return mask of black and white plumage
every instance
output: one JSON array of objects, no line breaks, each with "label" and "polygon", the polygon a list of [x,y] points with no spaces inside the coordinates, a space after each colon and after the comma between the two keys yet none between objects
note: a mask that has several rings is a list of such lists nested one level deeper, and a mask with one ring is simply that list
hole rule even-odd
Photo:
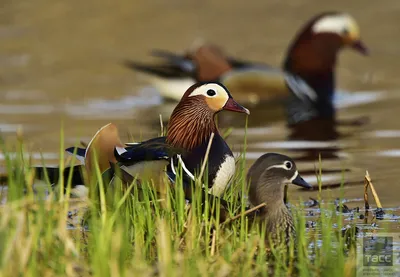
[{"label": "black and white plumage", "polygon": [[[119,147],[115,149],[115,156],[118,162],[118,166],[126,172],[134,176],[141,173],[140,169],[147,166],[151,166],[156,162],[160,162],[166,165],[165,173],[171,182],[175,183],[178,170],[182,169],[182,177],[184,185],[189,189],[191,184],[200,173],[201,167],[205,158],[208,145],[207,141],[200,145],[189,151],[173,149],[166,143],[166,136],[139,143],[135,143],[124,148]],[[232,151],[220,135],[216,134],[213,139],[207,161],[208,167],[204,182],[209,187],[204,187],[208,192],[216,196],[221,196],[228,184],[235,171],[235,162]]]},{"label": "black and white plumage", "polygon": [[167,136],[152,139],[144,142],[131,144],[123,148],[117,147],[114,152],[119,167],[133,176],[137,175],[141,179],[142,170],[155,163],[166,166],[166,176],[175,184],[178,168],[182,168],[184,182],[188,187],[199,173],[205,158],[210,139],[213,136],[207,161],[207,175],[202,180],[209,186],[203,188],[214,196],[221,196],[226,189],[235,171],[235,161],[231,150],[219,133],[213,117],[222,110],[234,111],[249,114],[249,111],[235,102],[226,87],[218,83],[212,82],[205,83],[198,83],[189,88],[173,112],[170,119]]},{"label": "black and white plumage", "polygon": [[[208,167],[206,179],[204,182],[208,184],[208,188],[210,193],[217,196],[221,196],[235,172],[235,161],[231,150],[222,137],[218,134],[216,134],[213,139],[210,150],[210,153],[207,160]],[[184,178],[188,181],[195,181],[195,176],[198,176],[205,157],[208,145],[207,141],[192,150],[188,152],[171,157],[171,161],[167,168],[167,173],[171,181],[175,182],[176,174],[176,168],[181,167]]]},{"label": "black and white plumage", "polygon": [[[136,178],[140,181],[149,180],[163,187],[163,180],[168,179],[174,184],[177,176],[177,168],[183,168],[184,189],[191,187],[191,183],[199,173],[204,160],[211,137],[213,137],[207,161],[206,176],[202,176],[203,183],[209,185],[202,188],[205,193],[210,193],[215,196],[221,196],[227,187],[235,171],[235,161],[232,153],[228,145],[220,135],[214,120],[216,114],[224,110],[249,114],[248,110],[240,105],[234,100],[226,87],[216,82],[202,82],[189,87],[171,115],[168,126],[167,136],[154,138],[141,142],[130,143],[123,145],[120,141],[115,124],[109,124],[103,127],[98,131],[89,144],[90,149],[68,147],[67,152],[71,154],[75,152],[78,158],[85,164],[85,168],[93,173],[93,162],[97,162],[102,173],[106,171],[109,179],[108,173],[115,174],[119,171],[123,171],[122,179],[128,182]],[[187,190],[190,198],[191,191]]]}]

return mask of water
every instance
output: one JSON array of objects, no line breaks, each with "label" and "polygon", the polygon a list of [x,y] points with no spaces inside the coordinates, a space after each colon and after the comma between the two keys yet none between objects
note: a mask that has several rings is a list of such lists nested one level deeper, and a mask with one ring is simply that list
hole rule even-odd
[{"label": "water", "polygon": [[[342,135],[339,139],[330,141],[289,141],[281,109],[274,104],[251,108],[248,133],[248,165],[265,152],[274,151],[289,155],[298,161],[298,167],[307,180],[316,185],[315,169],[320,167],[318,161],[308,159],[322,149],[324,153],[321,166],[323,174],[322,181],[325,188],[322,196],[335,198],[341,195],[338,183],[345,181],[344,194],[347,199],[360,199],[363,195],[363,180],[366,169],[370,173],[384,207],[399,215],[400,178],[398,177],[400,124],[395,117],[400,104],[399,81],[397,74],[400,63],[397,31],[400,21],[400,2],[393,0],[385,1],[384,5],[377,2],[351,1],[322,2],[317,0],[284,2],[274,1],[254,1],[250,4],[239,0],[217,2],[205,1],[120,1],[116,3],[96,0],[80,1],[39,0],[27,1],[5,0],[0,11],[0,130],[10,144],[15,140],[17,131],[22,129],[27,149],[38,160],[42,151],[48,164],[54,164],[58,156],[61,124],[64,126],[65,144],[72,145],[81,140],[88,142],[97,129],[110,122],[117,123],[123,140],[128,140],[128,133],[136,139],[153,137],[159,133],[159,113],[166,121],[175,104],[165,102],[138,74],[122,67],[123,59],[131,59],[145,62],[154,61],[148,54],[153,47],[181,52],[196,39],[203,38],[222,46],[232,55],[279,66],[289,42],[300,25],[311,16],[323,10],[341,10],[350,12],[359,22],[363,39],[371,51],[371,56],[366,58],[348,50],[341,53],[337,76],[340,92],[335,99],[341,120],[367,116],[370,122],[359,127],[342,126],[338,129]],[[228,140],[236,154],[240,152],[244,133],[243,116],[224,114],[221,127],[228,127],[234,122],[234,129]],[[301,198],[316,197],[317,193],[291,188],[290,193]],[[362,207],[362,199],[348,205]],[[393,221],[393,228],[398,229],[398,218]]]}]

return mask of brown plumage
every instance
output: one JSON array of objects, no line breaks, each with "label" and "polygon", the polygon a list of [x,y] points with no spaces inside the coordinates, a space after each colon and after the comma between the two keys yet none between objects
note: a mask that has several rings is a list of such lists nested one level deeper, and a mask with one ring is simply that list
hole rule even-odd
[{"label": "brown plumage", "polygon": [[312,186],[303,180],[299,174],[296,165],[292,159],[284,155],[273,153],[267,153],[260,157],[252,166],[249,170],[247,175],[247,179],[249,187],[249,201],[254,207],[266,202],[266,206],[260,209],[257,219],[265,227],[267,239],[271,238],[274,243],[284,241],[288,241],[290,237],[295,235],[295,228],[292,216],[284,201],[286,191],[285,188],[288,184],[293,184],[307,188],[312,188]]},{"label": "brown plumage", "polygon": [[[227,144],[219,134],[214,121],[214,115],[223,110],[233,111],[250,114],[248,110],[234,101],[229,92],[223,85],[215,82],[206,82],[193,85],[188,89],[172,113],[168,126],[167,136],[155,138],[138,143],[134,143],[124,148],[117,148],[114,153],[120,167],[133,177],[137,175],[140,180],[147,179],[151,179],[162,186],[156,189],[162,193],[165,182],[157,182],[159,178],[167,177],[172,183],[176,182],[177,174],[176,169],[180,164],[182,171],[186,198],[191,199],[191,182],[195,180],[195,175],[199,173],[206,153],[208,144],[212,134],[214,135],[207,161],[207,176],[208,186],[207,192],[219,197],[226,189],[235,171],[235,162],[232,152]],[[146,170],[148,174],[144,175],[142,170]]]},{"label": "brown plumage", "polygon": [[197,80],[203,81],[218,80],[220,76],[232,69],[232,65],[229,63],[228,59],[221,48],[215,45],[211,44],[205,44],[196,49],[191,53],[189,55],[193,60],[198,69],[196,75]]},{"label": "brown plumage", "polygon": [[114,124],[110,123],[99,129],[99,130],[93,137],[89,143],[86,150],[85,161],[85,165],[89,178],[95,175],[95,166],[94,162],[97,161],[99,168],[101,173],[110,167],[110,162],[116,163],[114,155],[114,148],[118,146],[119,147],[124,147],[120,139],[117,126]]},{"label": "brown plumage", "polygon": [[174,147],[190,150],[203,143],[209,139],[211,133],[218,133],[218,131],[214,119],[214,113],[209,109],[203,107],[202,99],[194,98],[178,105],[172,114],[168,125],[167,142]]},{"label": "brown plumage", "polygon": [[289,47],[287,53],[286,60],[284,64],[284,67],[291,72],[304,76],[308,72],[331,71],[335,65],[337,52],[345,45],[345,42],[339,34],[335,33],[328,33],[314,34],[312,30],[313,25],[320,19],[325,16],[339,14],[334,12],[329,12],[320,14],[309,20],[299,32]]},{"label": "brown plumage", "polygon": [[265,64],[235,59],[227,56],[221,48],[213,44],[206,43],[193,48],[183,55],[179,55],[166,51],[158,50],[156,55],[166,61],[160,65],[147,65],[130,62],[127,66],[146,73],[151,77],[151,81],[164,97],[179,100],[184,93],[184,89],[176,89],[180,82],[186,86],[188,82],[209,81],[214,81],[218,80],[234,92],[235,99],[242,101],[257,102],[274,98],[289,97],[293,94],[293,90],[303,90],[304,85],[299,83],[292,87],[287,80],[287,73],[294,74],[302,79],[317,94],[318,100],[316,104],[317,113],[320,113],[322,117],[334,117],[334,111],[332,103],[332,98],[335,88],[334,72],[339,51],[344,48],[349,47],[363,54],[367,54],[367,49],[361,41],[358,25],[350,15],[339,12],[323,12],[312,18],[298,31],[288,49],[281,69],[274,68]]},{"label": "brown plumage", "polygon": [[[218,130],[214,118],[217,113],[223,110],[229,110],[248,113],[248,110],[242,107],[235,102],[228,91],[223,85],[216,83],[197,83],[189,88],[183,96],[171,115],[169,123],[166,142],[173,147],[182,149],[189,151],[202,144],[208,142],[212,132],[218,135]],[[194,91],[202,87],[205,88],[203,92],[197,95],[193,95]],[[215,91],[216,95],[211,97],[206,95],[210,89]]]},{"label": "brown plumage", "polygon": [[298,75],[310,85],[322,100],[325,95],[328,99],[325,101],[330,101],[335,87],[334,72],[339,51],[346,46],[354,49],[363,54],[368,54],[367,49],[361,41],[358,27],[352,18],[345,14],[337,12],[324,12],[310,19],[298,33],[289,47],[287,53],[283,66],[284,70]]}]

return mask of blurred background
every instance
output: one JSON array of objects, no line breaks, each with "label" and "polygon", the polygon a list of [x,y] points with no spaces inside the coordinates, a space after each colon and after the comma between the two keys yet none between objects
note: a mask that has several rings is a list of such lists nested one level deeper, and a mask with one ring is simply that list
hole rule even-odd
[{"label": "blurred background", "polygon": [[[136,139],[153,137],[159,133],[159,113],[166,120],[175,104],[165,104],[157,92],[137,73],[123,66],[123,61],[129,59],[147,62],[155,61],[148,55],[151,49],[158,48],[179,52],[188,48],[195,40],[200,38],[221,46],[230,55],[248,60],[257,61],[280,67],[288,46],[298,29],[310,18],[319,12],[334,10],[348,12],[357,20],[361,30],[361,37],[370,50],[370,57],[364,57],[350,50],[341,52],[337,74],[337,87],[346,92],[350,100],[343,100],[338,118],[368,116],[370,121],[367,125],[342,129],[346,136],[336,141],[307,143],[288,141],[284,117],[270,121],[268,117],[260,118],[254,126],[250,126],[248,155],[249,164],[265,152],[280,152],[301,160],[311,148],[325,148],[334,153],[333,157],[322,161],[324,185],[337,184],[343,179],[347,182],[346,197],[357,198],[362,196],[362,183],[365,170],[369,170],[384,204],[397,207],[400,188],[398,169],[400,154],[400,125],[397,115],[400,103],[398,69],[400,62],[398,27],[400,23],[400,2],[396,0],[376,1],[354,0],[323,1],[319,0],[261,1],[224,0],[220,1],[164,0],[141,1],[133,0],[108,1],[100,0],[77,1],[41,0],[22,1],[3,0],[0,10],[0,129],[8,144],[14,142],[17,130],[22,127],[25,143],[36,158],[41,151],[49,163],[57,161],[60,144],[60,128],[63,123],[66,146],[72,145],[81,140],[88,142],[97,130],[106,123],[113,122],[118,125],[123,141],[128,140],[128,133]],[[235,127],[228,141],[236,152],[240,152],[243,143],[244,125]],[[314,171],[320,165],[314,160],[303,159],[299,166],[310,182],[316,182]]]}]

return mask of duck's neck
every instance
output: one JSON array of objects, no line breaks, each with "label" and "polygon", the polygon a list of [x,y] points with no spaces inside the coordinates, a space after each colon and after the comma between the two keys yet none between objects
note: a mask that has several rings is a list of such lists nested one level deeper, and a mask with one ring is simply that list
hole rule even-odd
[{"label": "duck's neck", "polygon": [[282,199],[279,204],[275,203],[271,203],[264,207],[261,211],[261,221],[265,222],[266,230],[266,234],[267,236],[271,235],[273,240],[287,241],[295,232],[293,220],[291,213],[286,206]]},{"label": "duck's neck", "polygon": [[276,177],[272,174],[267,174],[262,177],[263,186],[258,185],[256,190],[250,191],[250,199],[253,205],[257,205],[261,203],[267,203],[260,211],[260,219],[265,222],[266,226],[266,233],[293,232],[293,221],[292,216],[290,212],[286,206],[284,202],[285,194],[286,193],[285,186],[280,180],[276,180]]},{"label": "duck's neck", "polygon": [[283,200],[282,198],[280,201],[266,203],[268,204],[262,209],[261,214],[267,219],[269,219],[274,222],[280,222],[279,218],[284,218],[288,217],[292,218],[291,214]]},{"label": "duck's neck", "polygon": [[334,74],[338,52],[341,47],[341,43],[336,37],[328,36],[322,36],[315,38],[312,34],[306,33],[299,36],[290,47],[288,50],[287,56],[283,66],[286,71],[297,75],[307,82],[308,85],[314,89],[321,101],[321,105],[325,104],[325,102],[331,102],[333,94],[335,89]]},{"label": "duck's neck", "polygon": [[218,134],[218,130],[214,120],[214,115],[210,110],[202,108],[196,103],[186,103],[184,104],[180,103],[175,109],[171,116],[168,127],[167,139],[167,143],[174,147],[189,151],[209,141],[211,133]]}]

